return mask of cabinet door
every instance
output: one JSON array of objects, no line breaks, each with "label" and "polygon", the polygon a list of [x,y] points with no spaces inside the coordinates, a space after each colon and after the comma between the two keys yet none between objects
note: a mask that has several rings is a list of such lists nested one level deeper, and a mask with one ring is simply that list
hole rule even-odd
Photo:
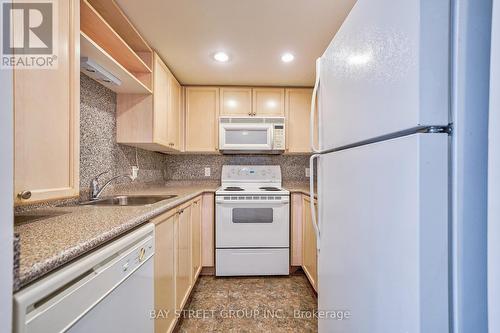
[{"label": "cabinet door", "polygon": [[[58,2],[57,10],[58,24],[55,28],[58,35],[57,56],[58,66],[54,69],[14,69],[15,155],[15,177],[14,196],[16,204],[78,196],[79,192],[79,116],[80,112],[79,51],[79,2],[75,0]],[[22,199],[17,195],[24,191],[32,193],[29,199]]]},{"label": "cabinet door", "polygon": [[220,112],[221,116],[252,116],[252,88],[245,88],[241,87],[233,88],[227,87],[229,88],[220,88],[220,101],[221,99]]},{"label": "cabinet door", "polygon": [[285,116],[285,90],[281,88],[253,88],[253,101],[252,106],[254,115],[259,116]]},{"label": "cabinet door", "polygon": [[287,152],[292,153],[308,153],[311,151],[310,146],[310,111],[311,105],[312,89],[286,89],[286,101],[285,106],[287,118],[287,124],[286,128],[287,136],[286,140],[287,144]]},{"label": "cabinet door", "polygon": [[155,52],[154,57],[154,77],[153,88],[154,92],[153,99],[154,100],[153,105],[154,114],[153,119],[153,140],[157,143],[168,147],[169,139],[168,131],[169,127],[170,90],[170,72],[158,55]]},{"label": "cabinet door", "polygon": [[303,269],[311,284],[316,291],[317,289],[317,257],[316,236],[312,221],[309,197],[303,195],[303,242],[302,246],[303,248]]},{"label": "cabinet door", "polygon": [[170,101],[168,113],[168,146],[176,150],[180,150],[180,129],[181,125],[180,121],[181,103],[181,86],[172,74],[170,74],[169,86],[170,90]]},{"label": "cabinet door", "polygon": [[193,201],[192,209],[191,214],[191,218],[192,250],[192,283],[194,284],[201,270],[201,196]]},{"label": "cabinet door", "polygon": [[290,207],[291,215],[291,266],[302,266],[303,262],[303,252],[302,248],[303,236],[303,195],[300,193],[291,193]]},{"label": "cabinet door", "polygon": [[191,233],[190,228],[191,210],[191,206],[186,206],[179,210],[177,222],[177,231],[176,254],[177,258],[176,263],[176,307],[178,311],[184,306],[189,294],[191,287],[192,264],[191,263]]},{"label": "cabinet door", "polygon": [[187,152],[216,152],[218,148],[218,127],[219,105],[219,88],[211,87],[188,87],[186,90],[186,104],[185,117],[186,141],[185,143]]},{"label": "cabinet door", "polygon": [[167,213],[151,221],[155,224],[155,242],[154,273],[155,279],[154,283],[155,293],[155,310],[164,313],[168,311],[166,317],[160,316],[155,319],[155,332],[171,332],[176,321],[175,312],[176,308],[175,289],[175,221],[177,217],[176,213]]}]

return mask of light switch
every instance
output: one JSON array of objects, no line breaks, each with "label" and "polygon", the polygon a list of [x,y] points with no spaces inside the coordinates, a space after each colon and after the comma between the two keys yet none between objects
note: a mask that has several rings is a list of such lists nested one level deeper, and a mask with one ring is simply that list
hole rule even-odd
[{"label": "light switch", "polygon": [[310,168],[305,168],[305,175],[308,179],[310,176]]},{"label": "light switch", "polygon": [[206,167],[204,170],[205,177],[210,177],[211,173],[211,171],[210,167]]}]

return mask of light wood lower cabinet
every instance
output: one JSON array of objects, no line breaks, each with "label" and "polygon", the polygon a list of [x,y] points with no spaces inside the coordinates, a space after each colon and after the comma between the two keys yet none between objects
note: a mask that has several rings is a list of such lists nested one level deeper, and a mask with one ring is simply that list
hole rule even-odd
[{"label": "light wood lower cabinet", "polygon": [[201,240],[201,219],[202,199],[203,198],[199,197],[194,199],[191,207],[191,230],[192,240],[191,244],[192,264],[192,281],[196,281],[201,271],[202,266],[201,263],[201,251],[202,247]]},{"label": "light wood lower cabinet", "polygon": [[[316,236],[314,228],[312,224],[312,220],[310,202],[309,196],[303,195],[302,202],[303,223],[302,242],[302,267],[312,286],[317,292],[317,253]],[[315,202],[315,207],[317,210],[317,206]]]},{"label": "light wood lower cabinet", "polygon": [[160,312],[167,315],[164,317],[159,315],[155,322],[155,332],[160,333],[164,333],[172,331],[176,322],[175,312],[176,308],[175,285],[175,244],[176,240],[175,233],[175,227],[178,216],[177,211],[172,211],[152,220],[155,225],[155,246],[154,269],[155,307],[156,313]]},{"label": "light wood lower cabinet", "polygon": [[178,215],[177,224],[176,262],[176,309],[178,310],[182,309],[189,295],[192,284],[191,245],[191,230],[190,226],[191,214],[191,204],[189,204],[180,208]]},{"label": "light wood lower cabinet", "polygon": [[[54,50],[57,57],[57,67],[48,69],[27,68],[14,68],[13,73],[14,111],[15,115],[14,132],[15,155],[14,160],[15,175],[14,180],[14,197],[15,205],[71,197],[79,195],[79,157],[80,137],[79,133],[80,97],[80,57],[79,53],[80,35],[79,0],[57,1],[56,11],[57,23],[54,27],[58,42]],[[15,21],[23,16],[15,15],[11,17]]]},{"label": "light wood lower cabinet", "polygon": [[155,333],[170,333],[174,328],[177,321],[176,312],[182,310],[201,271],[201,232],[202,196],[200,195],[187,203],[155,218],[151,222],[155,224],[155,258],[154,262],[155,290],[155,310],[158,315],[155,321]]}]

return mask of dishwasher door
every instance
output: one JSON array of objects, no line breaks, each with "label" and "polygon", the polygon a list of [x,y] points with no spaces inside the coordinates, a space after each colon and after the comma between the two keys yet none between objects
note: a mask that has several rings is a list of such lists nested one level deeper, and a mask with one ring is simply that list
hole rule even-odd
[{"label": "dishwasher door", "polygon": [[118,333],[127,332],[133,333],[140,332],[153,332],[154,328],[154,320],[148,316],[153,307],[154,298],[153,289],[153,258],[150,258],[136,271],[132,274],[122,283],[73,325],[67,332],[74,333],[81,333],[98,332],[107,333],[114,332]]},{"label": "dishwasher door", "polygon": [[150,312],[154,307],[154,274],[153,270],[154,242],[154,226],[148,224],[66,266],[35,283],[23,289],[14,295],[14,332],[126,332],[154,332],[154,320],[150,318]]}]

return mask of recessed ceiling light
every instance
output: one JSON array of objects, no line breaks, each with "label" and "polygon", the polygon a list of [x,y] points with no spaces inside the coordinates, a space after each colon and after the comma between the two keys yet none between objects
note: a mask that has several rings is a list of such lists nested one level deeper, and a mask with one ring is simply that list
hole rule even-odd
[{"label": "recessed ceiling light", "polygon": [[227,53],[223,52],[218,52],[213,55],[213,57],[214,59],[219,62],[227,62],[229,59],[229,57]]},{"label": "recessed ceiling light", "polygon": [[294,55],[290,53],[284,53],[281,58],[282,61],[286,63],[288,63],[294,60]]}]

